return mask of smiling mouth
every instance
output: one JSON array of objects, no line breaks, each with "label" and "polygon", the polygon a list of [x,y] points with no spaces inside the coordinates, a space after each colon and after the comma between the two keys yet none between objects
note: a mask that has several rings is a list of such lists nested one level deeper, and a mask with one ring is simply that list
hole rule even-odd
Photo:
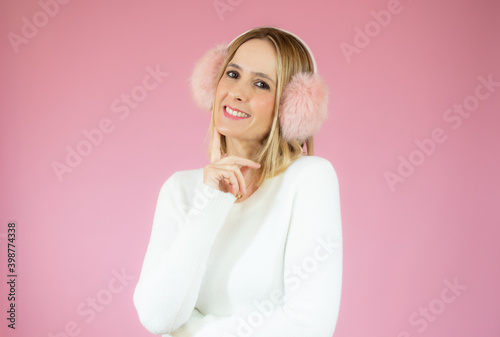
[{"label": "smiling mouth", "polygon": [[251,116],[241,111],[234,109],[232,109],[228,106],[224,106],[224,111],[230,115],[235,117],[244,118],[250,117]]}]

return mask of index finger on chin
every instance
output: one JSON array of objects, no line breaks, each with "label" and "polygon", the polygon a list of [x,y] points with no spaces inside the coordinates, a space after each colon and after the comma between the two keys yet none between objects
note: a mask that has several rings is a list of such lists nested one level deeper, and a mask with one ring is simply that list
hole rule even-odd
[{"label": "index finger on chin", "polygon": [[220,134],[214,125],[213,131],[212,142],[210,152],[210,162],[213,163],[219,161],[221,157],[220,154]]}]

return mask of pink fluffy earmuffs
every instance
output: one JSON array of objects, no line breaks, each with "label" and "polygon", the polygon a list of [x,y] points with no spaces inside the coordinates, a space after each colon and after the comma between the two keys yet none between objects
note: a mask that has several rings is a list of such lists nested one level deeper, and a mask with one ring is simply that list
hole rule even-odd
[{"label": "pink fluffy earmuffs", "polygon": [[[288,141],[295,139],[303,142],[309,137],[314,136],[320,129],[323,122],[328,118],[328,88],[317,72],[315,60],[310,50],[304,42],[294,34],[283,30],[294,37],[304,45],[313,61],[314,73],[301,72],[294,75],[284,89],[279,107],[278,115],[282,137]],[[217,85],[217,77],[227,57],[229,47],[234,41],[227,46],[221,45],[209,51],[196,63],[190,80],[194,100],[199,107],[206,110],[211,110],[214,103],[214,97]]]}]

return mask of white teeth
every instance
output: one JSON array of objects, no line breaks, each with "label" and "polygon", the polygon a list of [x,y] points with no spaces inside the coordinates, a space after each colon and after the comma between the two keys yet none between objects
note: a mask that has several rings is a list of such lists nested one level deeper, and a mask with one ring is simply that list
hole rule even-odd
[{"label": "white teeth", "polygon": [[231,115],[239,117],[249,117],[249,115],[244,113],[231,110],[230,108],[226,106],[226,112],[227,112]]}]

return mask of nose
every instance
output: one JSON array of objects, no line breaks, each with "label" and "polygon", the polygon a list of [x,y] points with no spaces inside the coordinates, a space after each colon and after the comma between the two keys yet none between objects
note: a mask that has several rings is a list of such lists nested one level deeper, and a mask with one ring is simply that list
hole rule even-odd
[{"label": "nose", "polygon": [[229,96],[234,99],[243,102],[247,100],[248,98],[248,89],[243,82],[243,81],[239,80],[241,81],[236,81],[231,87],[229,91]]}]

